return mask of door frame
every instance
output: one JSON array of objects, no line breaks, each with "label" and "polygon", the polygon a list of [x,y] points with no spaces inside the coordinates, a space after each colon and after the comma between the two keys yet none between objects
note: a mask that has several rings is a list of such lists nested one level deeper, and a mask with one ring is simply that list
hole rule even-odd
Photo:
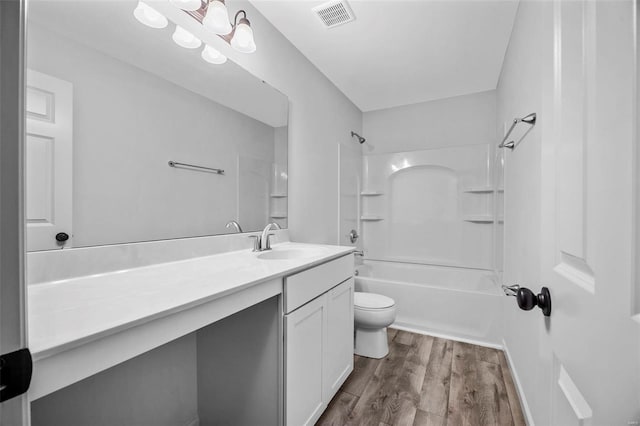
[{"label": "door frame", "polygon": [[[25,267],[24,182],[24,84],[26,0],[6,0],[0,2],[0,209],[0,353],[9,353],[27,346]],[[23,425],[30,425],[29,404],[25,394],[3,402],[0,406],[0,419],[8,424]]]}]

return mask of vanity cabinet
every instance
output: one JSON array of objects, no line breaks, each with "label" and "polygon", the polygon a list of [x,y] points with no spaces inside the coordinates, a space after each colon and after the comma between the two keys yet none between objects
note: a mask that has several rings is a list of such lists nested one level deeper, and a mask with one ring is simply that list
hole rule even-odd
[{"label": "vanity cabinet", "polygon": [[353,257],[352,254],[285,278],[285,315],[284,320],[285,344],[285,424],[290,426],[313,425],[321,415],[332,398],[353,369],[353,294],[354,290],[353,269]]}]

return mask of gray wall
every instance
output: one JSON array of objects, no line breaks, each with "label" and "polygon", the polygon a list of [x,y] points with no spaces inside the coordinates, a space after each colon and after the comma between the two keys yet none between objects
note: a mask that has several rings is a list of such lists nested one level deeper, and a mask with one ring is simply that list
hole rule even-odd
[{"label": "gray wall", "polygon": [[282,336],[280,328],[281,318],[281,309],[279,305],[279,297],[274,297],[257,305],[233,315],[197,332],[198,406],[200,426],[225,425],[279,425],[280,407],[279,380],[282,374],[281,366]]},{"label": "gray wall", "polygon": [[233,2],[233,10],[244,9],[247,13],[259,47],[254,54],[248,55],[236,52],[221,44],[220,48],[234,61],[288,96],[290,101],[289,140],[289,227],[292,241],[336,244],[339,240],[339,182],[341,178],[339,167],[338,145],[345,147],[343,154],[359,155],[361,147],[350,137],[350,130],[360,132],[362,127],[362,112],[325,76],[246,0],[238,0]]},{"label": "gray wall", "polygon": [[381,153],[409,151],[463,145],[492,143],[495,139],[496,101],[496,90],[488,91],[404,106],[363,113],[363,134],[367,139],[364,153]]},{"label": "gray wall", "polygon": [[39,399],[31,403],[32,426],[103,426],[126,425],[149,426],[186,426],[198,419],[197,407],[196,336],[192,333],[91,377]]},{"label": "gray wall", "polygon": [[[72,83],[74,87],[74,195],[73,221],[74,247],[225,233],[225,222],[237,218],[237,156],[256,157],[272,163],[274,159],[274,129],[268,126],[146,72],[31,23],[28,35],[28,67]],[[168,159],[226,169],[224,175],[174,169],[167,166]]]}]

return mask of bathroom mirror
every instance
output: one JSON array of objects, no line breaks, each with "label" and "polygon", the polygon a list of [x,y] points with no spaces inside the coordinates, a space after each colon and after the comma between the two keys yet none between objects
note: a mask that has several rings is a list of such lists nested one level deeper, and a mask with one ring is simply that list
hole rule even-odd
[{"label": "bathroom mirror", "polygon": [[[201,55],[204,45],[190,50],[179,46],[171,39],[176,27],[171,21],[165,28],[155,29],[141,24],[133,16],[138,1],[57,1],[35,0],[29,2],[26,49],[26,198],[28,251],[32,251],[190,237],[239,232],[227,222],[235,220],[244,232],[261,230],[269,221],[287,227],[287,136],[288,98],[230,60],[218,66],[204,61]],[[232,2],[229,13],[236,13]]]}]

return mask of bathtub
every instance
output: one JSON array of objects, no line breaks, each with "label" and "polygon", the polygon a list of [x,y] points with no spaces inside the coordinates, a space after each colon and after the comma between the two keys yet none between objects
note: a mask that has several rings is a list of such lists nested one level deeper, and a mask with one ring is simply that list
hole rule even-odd
[{"label": "bathtub", "polygon": [[355,279],[356,290],[382,294],[395,299],[397,308],[397,317],[393,327],[489,346],[497,347],[501,346],[500,317],[502,306],[500,298],[505,297],[491,271],[374,260],[365,260],[356,267],[357,275]]}]

